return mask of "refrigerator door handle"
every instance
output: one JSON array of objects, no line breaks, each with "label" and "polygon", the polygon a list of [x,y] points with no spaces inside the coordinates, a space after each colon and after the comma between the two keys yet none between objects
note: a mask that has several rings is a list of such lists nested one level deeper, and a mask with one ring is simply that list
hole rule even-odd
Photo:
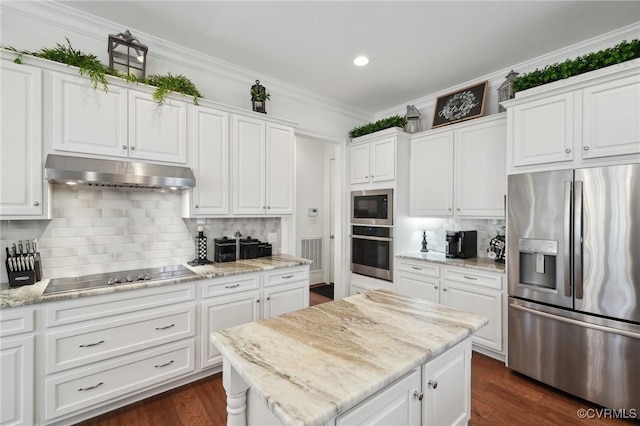
[{"label": "refrigerator door handle", "polygon": [[571,203],[572,181],[564,181],[564,196],[563,225],[563,246],[564,284],[564,295],[571,298],[571,231]]},{"label": "refrigerator door handle", "polygon": [[575,295],[576,299],[583,299],[583,269],[582,252],[583,204],[583,181],[576,180],[574,190],[574,232],[573,237],[574,275]]}]

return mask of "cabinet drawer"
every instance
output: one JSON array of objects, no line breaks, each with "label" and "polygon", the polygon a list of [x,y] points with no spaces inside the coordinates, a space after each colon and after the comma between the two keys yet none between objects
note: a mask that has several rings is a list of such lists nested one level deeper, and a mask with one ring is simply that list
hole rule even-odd
[{"label": "cabinet drawer", "polygon": [[26,332],[30,332],[34,330],[34,309],[9,308],[0,312],[0,336],[5,337]]},{"label": "cabinet drawer", "polygon": [[46,380],[45,416],[48,420],[80,410],[92,407],[146,387],[161,383],[194,371],[194,339],[190,339],[181,342],[142,352],[110,362],[101,363],[97,366],[68,374],[59,375]]},{"label": "cabinet drawer", "polygon": [[426,276],[438,278],[440,277],[440,266],[429,262],[413,261],[402,259],[397,259],[397,268],[399,271],[403,271]]},{"label": "cabinet drawer", "polygon": [[47,373],[61,371],[114,357],[152,346],[171,342],[195,335],[195,306],[191,305],[168,310],[164,310],[133,317],[129,315],[116,320],[87,327],[68,327],[63,331],[46,334],[46,353]]},{"label": "cabinet drawer", "polygon": [[62,325],[95,319],[131,312],[137,312],[146,309],[178,303],[186,301],[195,300],[195,287],[193,283],[187,284],[172,284],[164,286],[116,293],[107,295],[90,297],[57,303],[46,311],[46,323],[47,327]]},{"label": "cabinet drawer", "polygon": [[226,278],[208,280],[203,282],[201,286],[202,290],[202,298],[230,294],[250,290],[258,289],[260,285],[259,275],[255,274],[248,275],[243,275]]},{"label": "cabinet drawer", "polygon": [[309,276],[308,272],[310,268],[306,267],[301,268],[291,269],[282,269],[267,273],[265,273],[265,287],[291,282],[304,280],[308,280]]},{"label": "cabinet drawer", "polygon": [[467,269],[452,269],[446,268],[444,271],[444,279],[447,280],[455,281],[467,284],[481,286],[501,290],[502,288],[502,276],[497,274],[485,273],[475,271],[471,272]]}]

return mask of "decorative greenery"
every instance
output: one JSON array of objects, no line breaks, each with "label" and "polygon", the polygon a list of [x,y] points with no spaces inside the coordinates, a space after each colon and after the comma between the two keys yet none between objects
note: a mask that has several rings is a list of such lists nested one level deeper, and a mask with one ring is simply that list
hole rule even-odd
[{"label": "decorative greenery", "polygon": [[365,125],[352,129],[349,133],[349,135],[352,139],[361,136],[389,128],[394,127],[399,127],[403,128],[406,124],[406,118],[397,115],[382,119],[381,119],[373,123],[369,123]]},{"label": "decorative greenery", "polygon": [[91,81],[95,90],[100,84],[104,91],[108,93],[108,83],[106,79],[106,75],[114,76],[125,80],[131,83],[142,83],[157,87],[152,97],[160,106],[164,104],[167,93],[176,92],[186,95],[193,96],[193,103],[197,105],[197,98],[202,96],[193,83],[187,78],[182,75],[173,75],[169,73],[165,75],[151,75],[141,81],[132,75],[127,75],[101,64],[96,56],[92,54],[86,54],[73,48],[70,41],[66,37],[67,45],[57,44],[55,48],[45,48],[35,52],[20,50],[10,46],[0,46],[1,47],[19,54],[13,62],[22,64],[22,55],[28,55],[50,60],[72,66],[78,67],[80,76],[86,75]]},{"label": "decorative greenery", "polygon": [[267,100],[270,100],[270,95],[267,91],[265,87],[259,84],[259,80],[256,80],[256,84],[251,87],[250,93],[252,97],[252,101],[259,101],[263,102]]},{"label": "decorative greenery", "polygon": [[29,55],[66,64],[68,66],[75,66],[79,68],[79,72],[82,76],[86,74],[91,81],[95,90],[100,84],[106,93],[108,90],[108,83],[106,79],[108,68],[99,62],[98,58],[92,54],[86,54],[73,48],[68,38],[66,38],[67,46],[57,43],[55,48],[44,48],[37,52],[20,51],[12,47],[4,47],[7,49],[16,52],[20,54],[13,62],[20,64],[22,55]]},{"label": "decorative greenery", "polygon": [[640,57],[640,40],[635,39],[630,42],[624,41],[614,47],[581,56],[574,59],[569,59],[560,63],[556,63],[520,76],[515,79],[513,83],[513,92],[524,90],[584,73]]},{"label": "decorative greenery", "polygon": [[189,79],[182,75],[173,75],[169,73],[165,75],[149,75],[144,81],[145,84],[151,85],[156,87],[153,98],[159,105],[163,105],[165,101],[167,93],[176,92],[186,95],[193,96],[193,101],[194,105],[198,105],[197,100],[198,97],[202,98],[202,96],[193,83]]}]

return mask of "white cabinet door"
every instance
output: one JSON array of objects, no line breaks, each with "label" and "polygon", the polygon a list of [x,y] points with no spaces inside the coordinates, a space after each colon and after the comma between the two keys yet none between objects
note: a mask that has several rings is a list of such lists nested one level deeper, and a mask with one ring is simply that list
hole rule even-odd
[{"label": "white cabinet door", "polygon": [[394,180],[395,178],[395,155],[396,151],[395,144],[395,138],[391,137],[380,141],[372,142],[370,148],[370,174],[371,182],[376,182]]},{"label": "white cabinet door", "polygon": [[108,92],[99,89],[94,89],[89,79],[57,72],[50,72],[51,91],[52,95],[51,107],[46,110],[50,112],[52,147],[55,151],[82,153],[97,155],[120,157],[128,157],[127,114],[127,89],[110,83]]},{"label": "white cabinet door", "polygon": [[43,216],[43,180],[42,141],[42,70],[26,65],[21,65],[8,61],[1,61],[1,81],[0,152],[0,216],[25,216],[25,218],[37,218]]},{"label": "white cabinet door", "polygon": [[264,318],[268,318],[280,315],[297,310],[305,308],[309,306],[309,282],[308,281],[298,282],[266,288],[264,291]]},{"label": "white cabinet door", "polygon": [[138,92],[129,90],[129,158],[186,164],[187,158],[186,140],[187,104],[183,102],[171,99],[167,99],[161,107],[149,93]]},{"label": "white cabinet door", "polygon": [[497,351],[502,351],[502,305],[502,295],[500,291],[485,289],[475,286],[467,285],[446,280],[442,281],[442,296],[441,300],[442,304],[479,315],[487,317],[489,320],[488,324],[473,334],[472,338],[474,342],[490,349]]},{"label": "white cabinet door", "polygon": [[445,132],[412,139],[411,144],[410,171],[410,216],[453,216],[453,169],[454,165],[453,158],[454,153],[453,132]]},{"label": "white cabinet door", "polygon": [[640,76],[636,75],[596,85],[583,90],[583,135],[582,158],[591,158],[640,153],[640,127],[639,123],[640,111]]},{"label": "white cabinet door", "polygon": [[233,214],[264,214],[266,206],[265,187],[264,181],[265,171],[265,155],[266,121],[235,115],[232,119],[233,125],[232,129],[233,173]]},{"label": "white cabinet door", "polygon": [[573,161],[574,121],[574,96],[572,92],[553,96],[513,107],[508,110],[512,126],[511,134],[513,146],[513,166],[520,166],[567,161]]},{"label": "white cabinet door", "polygon": [[193,138],[191,146],[193,150],[193,169],[196,179],[196,187],[191,189],[193,197],[191,204],[191,211],[193,216],[208,215],[222,215],[230,213],[229,202],[230,181],[229,127],[229,114],[226,112],[199,106],[194,106],[191,136]]},{"label": "white cabinet door", "polygon": [[259,301],[260,291],[249,291],[231,295],[214,298],[210,300],[204,300],[201,309],[201,327],[203,339],[202,345],[201,364],[201,368],[211,367],[222,363],[222,356],[217,347],[210,342],[209,336],[211,332],[259,320],[260,316]]},{"label": "white cabinet door", "polygon": [[455,131],[455,175],[454,179],[455,207],[455,214],[460,217],[505,217],[504,198],[506,194],[506,124],[504,120],[500,120],[467,127]]},{"label": "white cabinet door", "polygon": [[29,426],[34,424],[34,335],[24,337],[4,339],[0,342],[0,396],[0,424],[4,426],[13,425],[22,425]]},{"label": "white cabinet door", "polygon": [[424,365],[423,391],[424,395],[423,404],[422,424],[426,426],[457,425],[466,425],[470,417],[471,381],[471,342],[469,338]]},{"label": "white cabinet door", "polygon": [[293,214],[294,209],[295,173],[295,140],[293,128],[286,126],[269,123],[267,123],[266,130],[266,176],[265,180],[266,190],[266,214]]},{"label": "white cabinet door", "polygon": [[428,277],[412,274],[402,273],[398,273],[396,282],[394,283],[396,287],[396,291],[401,294],[413,297],[421,298],[433,303],[439,303],[439,284],[440,280],[436,278]]},{"label": "white cabinet door", "polygon": [[349,149],[350,179],[350,184],[356,184],[369,183],[370,177],[369,178],[370,161],[369,157],[370,147],[368,143],[350,147]]},{"label": "white cabinet door", "polygon": [[400,426],[419,425],[421,417],[421,404],[418,397],[421,391],[421,368],[416,368],[408,375],[363,402],[352,409],[336,418],[335,426],[370,425],[389,425]]}]

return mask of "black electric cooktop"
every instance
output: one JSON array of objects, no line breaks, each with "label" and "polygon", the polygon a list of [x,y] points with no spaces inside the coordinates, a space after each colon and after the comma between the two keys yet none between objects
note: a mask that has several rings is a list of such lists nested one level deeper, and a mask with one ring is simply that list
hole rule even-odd
[{"label": "black electric cooktop", "polygon": [[193,276],[198,275],[182,265],[175,265],[159,268],[151,268],[89,275],[67,278],[60,278],[52,279],[47,286],[43,294],[52,294],[61,293],[105,287],[131,283],[139,281],[157,281],[176,278]]}]

